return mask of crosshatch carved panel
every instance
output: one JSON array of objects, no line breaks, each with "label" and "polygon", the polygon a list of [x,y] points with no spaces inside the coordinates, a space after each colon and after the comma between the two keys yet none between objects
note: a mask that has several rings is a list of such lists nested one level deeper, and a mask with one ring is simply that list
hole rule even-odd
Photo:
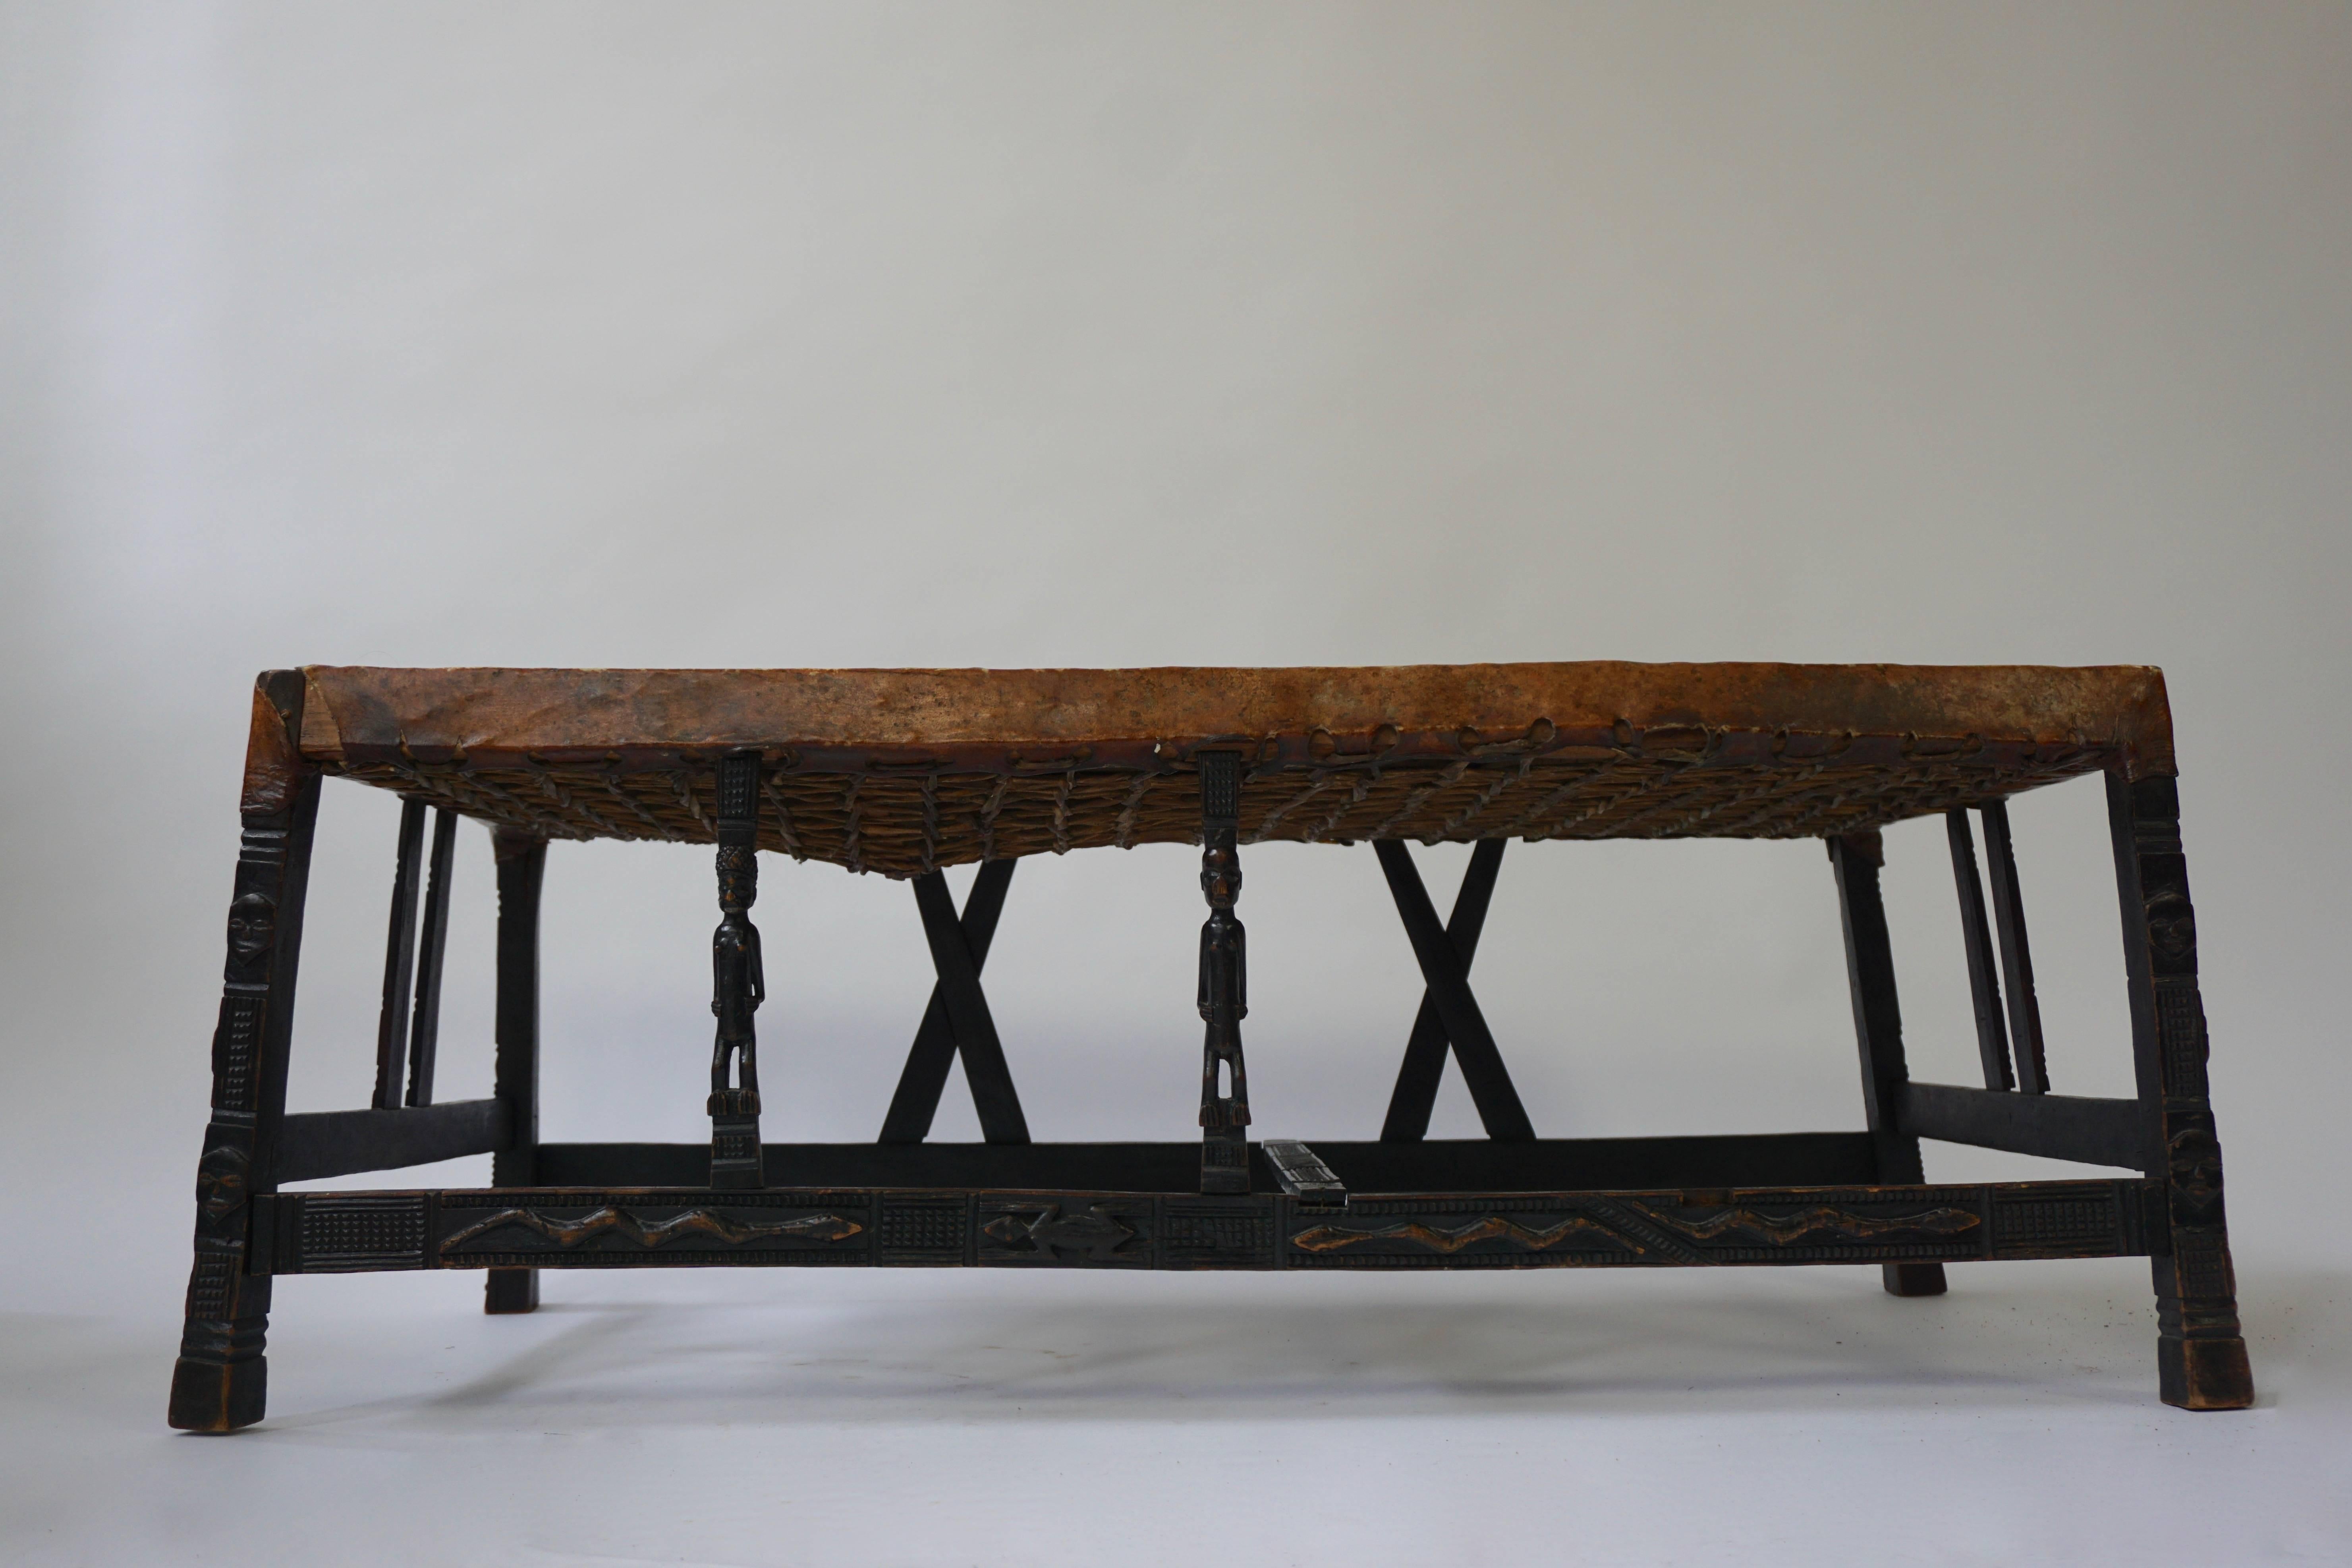
[{"label": "crosshatch carved panel", "polygon": [[1998,1194],[1993,1208],[1993,1255],[2003,1258],[2086,1256],[2122,1251],[2126,1244],[2126,1221],[2114,1184],[2085,1184],[2076,1189],[2044,1190],[2030,1196]]},{"label": "crosshatch carved panel", "polygon": [[2208,1092],[2206,1023],[2199,993],[2195,984],[2166,981],[2156,985],[2158,1028],[2163,1047],[2167,1094],[2177,1097],[2202,1100]]},{"label": "crosshatch carved panel", "polygon": [[911,1197],[886,1194],[880,1201],[877,1260],[882,1263],[954,1265],[964,1261],[970,1226],[968,1202],[961,1196]]},{"label": "crosshatch carved panel", "polygon": [[1272,1198],[1226,1199],[1223,1200],[1171,1198],[1164,1202],[1162,1248],[1165,1266],[1176,1268],[1229,1267],[1265,1268],[1274,1264],[1274,1205]]},{"label": "crosshatch carved panel", "polygon": [[2187,1300],[2229,1299],[2234,1296],[2234,1281],[2225,1234],[2218,1229],[2181,1229],[2174,1232],[2175,1260],[2181,1297]]},{"label": "crosshatch carved panel", "polygon": [[243,1254],[240,1248],[199,1246],[186,1302],[187,1317],[195,1320],[215,1322],[227,1319]]},{"label": "crosshatch carved panel", "polygon": [[229,990],[223,997],[217,1032],[215,1106],[223,1110],[251,1111],[253,1099],[253,1068],[258,1047],[260,1028],[265,1008],[264,997],[248,991]]},{"label": "crosshatch carved panel", "polygon": [[304,1272],[415,1269],[425,1268],[425,1200],[423,1194],[351,1195],[313,1194],[301,1198],[300,1258]]}]

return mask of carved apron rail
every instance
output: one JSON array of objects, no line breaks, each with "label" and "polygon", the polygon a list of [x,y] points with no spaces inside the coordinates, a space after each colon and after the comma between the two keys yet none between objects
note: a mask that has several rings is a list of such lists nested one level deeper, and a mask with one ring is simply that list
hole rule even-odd
[{"label": "carved apron rail", "polygon": [[1351,1196],[1342,1211],[1311,1195],[900,1190],[494,1190],[278,1194],[264,1199],[267,1271],[280,1274],[468,1268],[861,1265],[1291,1268],[1707,1266],[2126,1256],[2146,1254],[2160,1184],[2128,1179],[1974,1185],[1612,1193],[1462,1193]]}]

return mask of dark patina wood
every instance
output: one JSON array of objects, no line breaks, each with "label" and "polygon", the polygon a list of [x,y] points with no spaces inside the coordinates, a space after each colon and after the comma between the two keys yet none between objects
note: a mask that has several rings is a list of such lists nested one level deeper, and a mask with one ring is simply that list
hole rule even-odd
[{"label": "dark patina wood", "polygon": [[250,1270],[255,1196],[274,1191],[310,857],[319,800],[320,776],[295,748],[306,687],[296,671],[261,675],[254,694],[241,811],[241,845],[228,914],[223,994],[212,1048],[212,1109],[197,1172],[194,1254],[168,1411],[169,1424],[185,1431],[225,1432],[260,1420],[266,1405],[265,1342],[271,1295],[268,1274]]},{"label": "dark patina wood", "polygon": [[[169,1409],[173,1426],[218,1432],[261,1419],[270,1283],[277,1274],[479,1268],[490,1312],[531,1310],[542,1268],[735,1265],[1346,1269],[1878,1263],[1895,1295],[1940,1293],[1950,1262],[2147,1255],[2155,1273],[2162,1397],[2192,1409],[2242,1408],[2252,1396],[2231,1271],[2167,703],[2153,669],[1577,664],[1352,669],[1076,671],[626,671],[311,669],[265,674],[255,695],[186,1324]],[[1538,1139],[1468,983],[1506,839],[1822,837],[1838,886],[1864,1093],[1864,1131],[1688,1138]],[[1205,1030],[1198,1143],[1032,1143],[980,977],[1021,855],[1175,840],[1201,846],[1198,1011]],[[548,842],[590,837],[716,844],[710,1144],[541,1143],[538,1121],[539,913]],[[1379,1142],[1251,1142],[1240,847],[1279,839],[1374,847],[1425,987]],[[877,1142],[769,1144],[761,1138],[754,1015],[767,990],[752,910],[761,847],[910,880],[935,981]],[[2138,1090],[2130,1100],[2051,1095],[2007,797],[2093,771],[2107,777]],[[309,847],[322,775],[386,786],[403,795],[372,1108],[286,1117],[283,1100]],[[1884,823],[1945,816],[1986,1089],[1910,1080],[1879,879]],[[459,815],[491,826],[499,900],[494,1096],[434,1104],[440,986]],[[1922,1138],[2074,1161],[2138,1174],[1984,1185],[1929,1184]],[[281,1184],[491,1153],[490,1188],[280,1193]],[[1475,845],[1450,921],[1440,925],[1410,842]],[[986,1142],[925,1142],[950,1064],[961,1055]],[[1451,1053],[1489,1136],[1428,1142],[1429,1112]],[[981,863],[961,913],[940,868]]]},{"label": "dark patina wood", "polygon": [[763,1184],[754,1015],[766,995],[761,935],[748,916],[758,892],[756,851],[760,799],[759,760],[754,756],[738,754],[722,759],[718,773],[717,875],[722,919],[713,936],[714,1016],[718,1019],[707,1110],[712,1124],[709,1184],[716,1188],[756,1188]]},{"label": "dark patina wood", "polygon": [[268,1270],[281,1274],[461,1268],[704,1266],[886,1266],[895,1263],[1181,1268],[1428,1268],[1893,1263],[1898,1267],[1996,1258],[2130,1257],[2146,1251],[2155,1184],[2138,1179],[1962,1185],[1631,1190],[1356,1193],[1326,1169],[1309,1189],[1220,1196],[1128,1187],[1101,1190],[1004,1188],[949,1194],[931,1188],[771,1187],[755,1194],[694,1188],[581,1187],[279,1195],[270,1200]]},{"label": "dark patina wood", "polygon": [[2004,1091],[2014,1087],[1998,975],[1979,871],[1966,808],[1955,807],[1946,813],[1948,840],[1953,863],[1982,1072],[1987,1090]]},{"label": "dark patina wood", "polygon": [[[999,1143],[1026,1143],[1029,1131],[980,980],[981,955],[967,940],[942,877],[935,871],[912,880],[937,979],[935,990],[947,1018],[955,1050],[962,1056],[968,1083],[986,1141]],[[930,1107],[925,1107],[922,1120],[927,1129]],[[1000,906],[1003,895],[1001,881],[995,894]]]},{"label": "dark patina wood", "polygon": [[1985,827],[1993,910],[2009,1009],[2010,1036],[2015,1055],[2019,1088],[2027,1094],[2045,1094],[2050,1088],[2046,1057],[2019,878],[2004,801],[1985,802],[1979,813]]},{"label": "dark patina wood", "polygon": [[372,1104],[380,1110],[399,1106],[411,1026],[410,1002],[415,965],[419,867],[427,807],[422,799],[404,799],[399,825],[378,1033],[376,1084]]},{"label": "dark patina wood", "polygon": [[1438,920],[1405,844],[1383,839],[1374,846],[1427,987],[1426,994],[1453,1046],[1454,1057],[1488,1136],[1502,1140],[1531,1140],[1536,1134],[1467,981],[1466,954],[1451,941]]},{"label": "dark patina wood", "polygon": [[[540,909],[547,847],[545,838],[503,828],[492,835],[498,902],[494,1024],[494,1095],[508,1110],[507,1142],[492,1155],[492,1182],[498,1187],[528,1187],[540,1181],[538,1121]],[[491,1268],[486,1278],[485,1311],[494,1314],[527,1313],[538,1305],[537,1273],[531,1268]]]},{"label": "dark patina wood", "polygon": [[446,808],[436,812],[418,951],[415,1002],[409,1035],[409,1079],[405,1103],[413,1108],[431,1105],[437,1055],[441,993],[458,816]]},{"label": "dark patina wood", "polygon": [[[1925,1180],[1918,1135],[1902,1127],[1903,1104],[1908,1080],[1891,943],[1878,881],[1885,858],[1880,835],[1874,831],[1829,838],[1828,847],[1838,891],[1867,1124],[1872,1148],[1874,1183],[1916,1184]],[[1944,1294],[1948,1284],[1940,1263],[1886,1263],[1882,1277],[1884,1289],[1901,1298]]]},{"label": "dark patina wood", "polygon": [[2028,1096],[1971,1088],[1912,1082],[1906,1085],[1899,1099],[1898,1125],[1909,1134],[2034,1155],[2126,1168],[2139,1165],[2143,1140],[2140,1107],[2133,1100],[2053,1095]]},{"label": "dark patina wood", "polygon": [[280,1182],[303,1181],[414,1165],[505,1150],[511,1142],[512,1111],[507,1100],[493,1098],[424,1107],[288,1115],[281,1124],[277,1167]]},{"label": "dark patina wood", "polygon": [[2158,1377],[2164,1401],[2193,1409],[2241,1408],[2252,1402],[2251,1372],[2236,1308],[2235,1283],[2223,1209],[2221,1154],[2210,1100],[2206,1020],[2199,987],[2195,921],[2180,833],[2177,784],[2171,777],[2128,778],[2116,771],[2107,781],[2143,1133],[2142,1170],[2163,1182],[2166,1223],[2151,1240],[2159,1334]]},{"label": "dark patina wood", "polygon": [[1199,952],[1198,1010],[1205,1025],[1200,1120],[1202,1134],[1200,1191],[1204,1194],[1246,1194],[1253,1187],[1245,1131],[1252,1117],[1239,1024],[1247,1014],[1245,931],[1234,912],[1243,880],[1237,848],[1241,759],[1236,752],[1204,752],[1200,758],[1202,858],[1200,882],[1211,911],[1201,931]]},{"label": "dark patina wood", "polygon": [[[950,1072],[960,1047],[940,980],[935,983],[877,1141],[886,1144],[919,1143],[928,1136]],[[992,860],[982,863],[956,925],[975,981],[982,971],[1017,861]],[[1003,1093],[1018,1111],[1018,1102],[1007,1069]],[[919,889],[926,879],[945,882],[940,872],[912,879]],[[1025,1142],[1025,1119],[1023,1138],[994,1138],[992,1142]],[[971,1085],[974,1069],[968,1058],[965,1076]],[[974,1088],[976,1110],[980,1093]]]},{"label": "dark patina wood", "polygon": [[[1878,1180],[1868,1133],[1808,1132],[1658,1138],[1388,1142],[1316,1140],[1311,1148],[1353,1189],[1368,1192],[1536,1189],[1861,1185]],[[768,1144],[765,1167],[777,1186],[908,1186],[1181,1191],[1196,1184],[1199,1150],[1190,1143],[932,1143],[898,1147],[873,1144]],[[550,1143],[541,1147],[541,1186],[693,1186],[705,1156],[700,1145],[660,1143]],[[1253,1145],[1253,1185],[1264,1191],[1280,1184],[1278,1175]]]},{"label": "dark patina wood", "polygon": [[[1451,1043],[1433,992],[1425,990],[1412,1026],[1381,1134],[1384,1141],[1411,1142],[1425,1137]],[[1465,980],[1476,952],[1506,842],[1501,839],[1481,839],[1475,847],[1445,929],[1445,938],[1454,950]]]}]

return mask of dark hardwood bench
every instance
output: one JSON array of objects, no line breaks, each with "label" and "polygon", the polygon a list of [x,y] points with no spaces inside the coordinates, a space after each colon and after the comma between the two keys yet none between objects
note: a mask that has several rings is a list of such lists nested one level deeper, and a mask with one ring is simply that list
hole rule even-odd
[{"label": "dark hardwood bench", "polygon": [[[186,1319],[169,1411],[174,1427],[220,1432],[262,1418],[267,1316],[277,1276],[371,1269],[484,1268],[489,1311],[530,1311],[541,1268],[679,1265],[881,1265],[1317,1269],[1878,1262],[1897,1296],[1941,1292],[1947,1262],[2147,1255],[2153,1262],[2162,1399],[2191,1409],[2242,1408],[2252,1397],[2228,1250],[2166,691],[2149,668],[1580,664],[1370,668],[790,671],[310,668],[265,673],[256,689]],[[1467,979],[1506,842],[1689,836],[1824,840],[1843,922],[1864,1093],[1863,1130],[1748,1137],[1538,1139]],[[1022,856],[1152,841],[1202,845],[1199,1010],[1206,1026],[1198,1143],[1033,1144],[980,980],[1008,886]],[[543,1143],[537,1122],[539,896],[548,844],[596,837],[717,845],[710,1144]],[[1255,1141],[1240,1028],[1246,1011],[1239,847],[1269,839],[1370,846],[1384,871],[1426,986],[1377,1142]],[[938,976],[875,1143],[764,1143],[754,1018],[766,991],[753,909],[759,848],[909,881]],[[2138,1090],[2129,1100],[2051,1092],[2005,800],[2016,793],[2095,772],[2106,780]],[[373,1105],[351,1111],[289,1116],[283,1107],[309,854],[322,779],[336,775],[403,796]],[[1883,826],[1931,814],[1946,818],[1966,940],[1983,1086],[1916,1084],[1907,1077],[1879,878]],[[437,1104],[433,1092],[450,867],[459,815],[493,828],[499,903],[494,1097]],[[2139,1172],[2129,1177],[1950,1185],[1923,1181],[1922,1137]],[[491,1152],[489,1189],[283,1193],[283,1184]],[[1442,921],[1409,850],[1411,843],[1475,843],[1449,919]],[[953,1058],[961,1055],[986,1142],[925,1142]],[[1423,1136],[1450,1053],[1488,1137],[1444,1142]],[[961,911],[941,868],[980,864]]]}]

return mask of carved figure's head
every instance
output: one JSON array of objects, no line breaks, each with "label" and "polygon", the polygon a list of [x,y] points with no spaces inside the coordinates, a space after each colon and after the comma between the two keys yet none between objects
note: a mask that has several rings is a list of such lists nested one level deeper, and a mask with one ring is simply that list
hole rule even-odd
[{"label": "carved figure's head", "polygon": [[2219,1217],[2222,1194],[2221,1152],[2215,1133],[2209,1125],[2193,1124],[2175,1133],[2168,1144],[2168,1175],[2176,1218],[2189,1223],[2210,1223]]},{"label": "carved figure's head", "polygon": [[274,936],[275,908],[273,900],[261,892],[253,891],[238,896],[231,904],[227,922],[227,939],[232,954],[240,961],[251,962],[268,950]]},{"label": "carved figure's head", "polygon": [[232,1212],[247,1201],[248,1160],[242,1149],[224,1143],[207,1150],[200,1161],[197,1183],[197,1195],[201,1208],[210,1217],[216,1220]]},{"label": "carved figure's head", "polygon": [[1204,853],[1200,884],[1213,909],[1228,910],[1235,905],[1243,880],[1237,853],[1230,847],[1211,847]]},{"label": "carved figure's head", "polygon": [[2146,915],[2150,942],[2161,957],[2176,962],[2187,959],[2195,952],[2195,931],[2193,909],[2187,896],[2177,891],[2167,890],[2151,893],[2146,900]]},{"label": "carved figure's head", "polygon": [[746,910],[756,901],[758,868],[755,851],[750,847],[729,846],[718,849],[717,867],[719,901],[723,911],[731,914]]}]

